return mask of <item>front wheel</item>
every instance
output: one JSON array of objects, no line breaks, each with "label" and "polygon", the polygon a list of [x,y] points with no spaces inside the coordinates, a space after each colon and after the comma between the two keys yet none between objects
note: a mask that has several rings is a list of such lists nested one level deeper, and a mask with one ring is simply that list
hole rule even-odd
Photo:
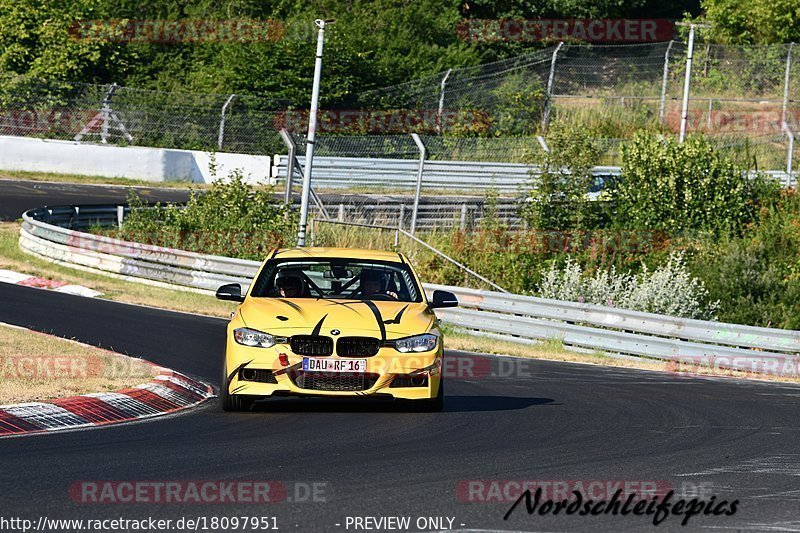
[{"label": "front wheel", "polygon": [[257,398],[248,395],[230,394],[228,389],[229,389],[228,373],[226,364],[223,364],[223,371],[220,386],[220,398],[223,410],[228,412],[245,411],[249,411]]}]

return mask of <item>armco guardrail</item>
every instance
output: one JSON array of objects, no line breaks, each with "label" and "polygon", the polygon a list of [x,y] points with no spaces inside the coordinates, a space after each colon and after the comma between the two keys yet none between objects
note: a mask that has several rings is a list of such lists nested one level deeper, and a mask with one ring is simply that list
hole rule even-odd
[{"label": "armco guardrail", "polygon": [[[515,193],[530,183],[532,173],[539,172],[539,167],[520,163],[455,161],[426,160],[423,169],[423,188],[430,190],[484,191],[490,188],[503,193]],[[362,158],[350,157],[316,156],[314,160],[314,186],[319,189],[329,188],[377,187],[412,189],[416,184],[419,159]],[[288,164],[288,156],[279,154],[274,156],[271,177],[276,182],[285,181]],[[594,174],[599,177],[617,176],[620,171],[619,167],[595,167]],[[305,157],[297,156],[301,165],[305,165]]]},{"label": "armco guardrail", "polygon": [[[517,163],[426,160],[423,169],[423,188],[430,190],[485,191],[490,188],[502,193],[515,193],[530,184],[531,176],[542,172],[539,166]],[[314,156],[314,186],[319,189],[330,188],[379,187],[411,189],[415,186],[419,164],[417,159],[359,158],[352,157]],[[275,155],[271,173],[272,180],[277,183],[285,181],[289,158],[285,155]],[[766,171],[765,174],[780,182],[783,187],[796,186],[796,172],[790,175],[783,171]],[[621,173],[621,166],[598,166],[593,168],[594,175],[598,178],[618,177]],[[298,157],[299,163],[304,164],[304,157]]]},{"label": "armco guardrail", "polygon": [[[556,338],[562,340],[566,346],[661,359],[709,363],[722,368],[735,368],[797,375],[800,358],[800,332],[679,318],[599,306],[488,291],[426,284],[426,292],[441,289],[453,292],[459,297],[460,308],[438,310],[437,314],[447,323],[485,335],[521,342]],[[117,224],[117,206],[98,206],[91,208],[39,208],[24,213],[20,239],[20,248],[46,259],[70,266],[124,276],[132,279],[212,291],[222,284],[234,282],[247,286],[257,270],[259,263],[116,240],[69,229],[94,224]]]},{"label": "armco guardrail", "polygon": [[[258,262],[202,254],[138,243],[134,243],[78,231],[70,228],[98,225],[116,225],[118,206],[94,206],[89,207],[67,208],[37,208],[24,213],[19,246],[24,250],[60,263],[112,274],[211,291],[225,283],[242,283],[247,285],[258,269]],[[72,215],[65,214],[72,208]]]}]

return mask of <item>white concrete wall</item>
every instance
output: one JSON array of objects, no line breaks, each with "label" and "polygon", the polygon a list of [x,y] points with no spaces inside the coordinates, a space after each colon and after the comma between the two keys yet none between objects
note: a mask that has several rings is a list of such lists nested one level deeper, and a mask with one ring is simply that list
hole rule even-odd
[{"label": "white concrete wall", "polygon": [[[57,140],[48,140],[20,137],[0,136],[0,170],[43,172],[137,179],[154,182],[175,181],[190,181],[196,183],[210,183],[213,178],[209,169],[211,154],[207,152],[143,147],[124,147]],[[216,153],[217,178],[224,178],[234,169],[241,169],[248,183],[269,183],[273,157],[230,153]]]}]

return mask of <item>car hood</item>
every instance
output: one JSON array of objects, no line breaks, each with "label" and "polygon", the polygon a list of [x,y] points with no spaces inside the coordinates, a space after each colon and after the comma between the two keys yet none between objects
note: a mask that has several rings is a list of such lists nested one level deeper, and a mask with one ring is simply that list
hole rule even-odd
[{"label": "car hood", "polygon": [[386,339],[392,339],[427,332],[431,327],[436,317],[426,304],[420,303],[334,299],[290,299],[266,298],[249,298],[240,308],[241,316],[247,327],[277,335],[290,336],[297,334],[314,334],[329,335],[332,329],[338,329],[341,335],[370,336]]}]

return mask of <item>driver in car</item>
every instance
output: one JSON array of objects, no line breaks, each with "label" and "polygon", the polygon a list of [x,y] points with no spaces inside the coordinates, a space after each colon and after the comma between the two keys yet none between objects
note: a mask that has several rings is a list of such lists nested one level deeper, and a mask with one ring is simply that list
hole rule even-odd
[{"label": "driver in car", "polygon": [[305,297],[305,283],[300,274],[290,270],[281,270],[276,274],[275,284],[277,291],[279,297],[286,298],[301,298]]},{"label": "driver in car", "polygon": [[394,299],[398,299],[398,293],[387,290],[387,280],[385,275],[378,270],[370,269],[362,269],[360,276],[361,298],[368,299],[373,296],[382,295],[390,297]]}]

